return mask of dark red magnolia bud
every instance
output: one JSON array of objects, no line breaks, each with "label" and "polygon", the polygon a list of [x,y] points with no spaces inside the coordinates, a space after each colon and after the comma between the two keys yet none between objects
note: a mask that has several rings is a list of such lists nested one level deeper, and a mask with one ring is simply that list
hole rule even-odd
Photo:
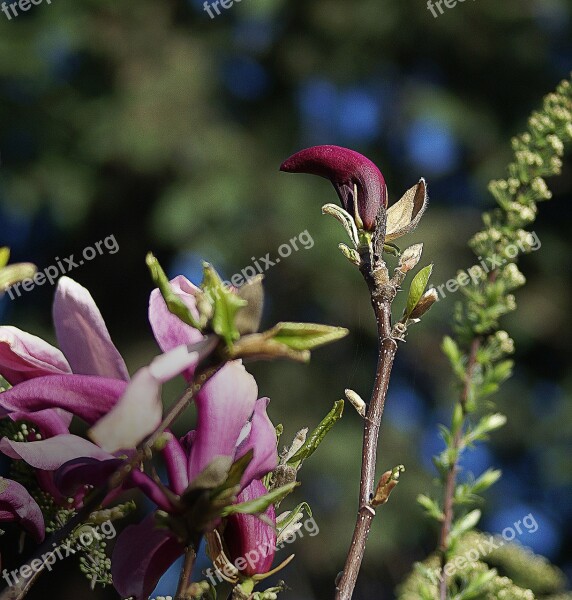
[{"label": "dark red magnolia bud", "polygon": [[305,173],[318,175],[330,180],[334,186],[345,210],[354,216],[354,186],[357,186],[357,209],[365,230],[373,231],[375,227],[375,220],[380,207],[387,208],[387,189],[383,176],[375,164],[364,156],[350,149],[331,145],[324,145],[309,148],[301,151],[288,158],[281,166],[281,170],[286,172]]},{"label": "dark red magnolia bud", "polygon": [[[245,514],[234,514],[229,517],[224,532],[224,539],[229,552],[229,559],[242,574],[250,577],[259,574],[263,574],[269,571],[274,559],[276,543],[276,533],[274,528],[255,515]],[[261,480],[254,480],[238,495],[237,502],[244,502],[254,500],[266,494],[267,490]],[[264,514],[271,523],[275,524],[275,507],[271,504]]]}]

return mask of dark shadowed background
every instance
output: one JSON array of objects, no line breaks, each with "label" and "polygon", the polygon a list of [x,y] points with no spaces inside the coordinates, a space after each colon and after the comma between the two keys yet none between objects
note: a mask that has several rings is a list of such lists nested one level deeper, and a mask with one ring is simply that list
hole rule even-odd
[{"label": "dark shadowed background", "polygon": [[[566,0],[480,0],[463,2],[434,19],[423,0],[242,0],[212,20],[199,0],[46,1],[9,20],[0,12],[0,244],[11,246],[14,260],[34,261],[42,269],[112,235],[120,250],[106,251],[69,274],[91,290],[132,373],[157,352],[145,315],[151,283],[143,258],[152,249],[172,275],[183,273],[198,283],[202,260],[209,260],[227,278],[296,237],[299,248],[266,273],[266,326],[278,320],[308,320],[346,326],[352,333],[344,341],[315,353],[309,366],[283,363],[252,365],[262,395],[269,395],[271,419],[285,424],[285,440],[303,426],[316,424],[348,386],[368,397],[376,358],[374,323],[361,277],[335,248],[345,237],[337,222],[319,215],[322,204],[337,200],[327,181],[278,173],[280,161],[304,146],[328,143],[349,146],[371,157],[384,173],[392,202],[423,175],[428,181],[431,205],[418,230],[400,245],[425,242],[424,262],[434,261],[433,284],[441,284],[472,263],[465,240],[480,227],[479,213],[493,203],[485,188],[490,178],[503,176],[510,154],[510,137],[524,128],[528,114],[572,67],[572,1]],[[520,539],[572,574],[572,440],[570,203],[572,170],[568,160],[561,178],[551,181],[555,199],[542,205],[534,230],[543,246],[521,262],[530,283],[517,295],[519,310],[504,323],[516,342],[517,373],[496,398],[510,424],[468,456],[463,466],[477,475],[490,466],[501,467],[505,477],[488,493],[482,527],[496,533],[532,512],[540,528]],[[411,334],[397,359],[381,439],[380,472],[402,462],[408,470],[395,494],[375,522],[356,598],[389,598],[414,561],[425,557],[435,546],[436,533],[414,500],[419,492],[433,492],[431,456],[441,448],[436,423],[448,419],[452,399],[448,367],[438,347],[449,327],[455,295],[450,293]],[[329,598],[353,529],[361,452],[360,419],[349,406],[341,423],[303,470],[298,497],[310,502],[321,533],[295,543],[296,561],[282,574],[293,590],[288,597],[306,600]],[[0,319],[53,341],[50,310],[53,286],[46,285],[0,303]],[[89,586],[70,560],[28,597],[45,598],[49,590],[66,599],[87,596]],[[12,536],[1,540],[4,566],[18,563]],[[167,579],[159,589],[163,595],[175,591]],[[99,598],[118,597],[110,588],[96,593]],[[177,385],[169,387],[165,398],[175,398]]]}]

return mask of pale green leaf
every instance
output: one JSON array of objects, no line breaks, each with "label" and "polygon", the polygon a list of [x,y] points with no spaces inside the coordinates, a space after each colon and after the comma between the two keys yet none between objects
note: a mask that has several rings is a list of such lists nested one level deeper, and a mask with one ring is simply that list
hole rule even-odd
[{"label": "pale green leaf", "polygon": [[411,283],[405,311],[405,316],[410,315],[425,292],[432,270],[433,266],[432,264],[423,268],[416,274]]}]

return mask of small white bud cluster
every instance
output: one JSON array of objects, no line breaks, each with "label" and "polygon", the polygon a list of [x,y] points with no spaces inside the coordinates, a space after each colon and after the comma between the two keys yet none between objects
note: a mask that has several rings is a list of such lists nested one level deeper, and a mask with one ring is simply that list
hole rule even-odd
[{"label": "small white bud cluster", "polygon": [[531,182],[531,188],[537,197],[537,200],[548,200],[552,198],[552,194],[547,185],[544,179],[540,177],[535,177]]},{"label": "small white bud cluster", "polygon": [[546,140],[550,146],[558,156],[562,156],[564,153],[564,144],[560,138],[556,135],[552,134],[547,136]]},{"label": "small white bud cluster", "polygon": [[509,335],[506,331],[502,330],[495,333],[495,340],[498,344],[500,350],[505,354],[510,354],[514,353],[515,346],[514,345],[514,341]]},{"label": "small white bud cluster", "polygon": [[520,226],[531,223],[535,220],[536,216],[536,209],[531,206],[525,205],[518,202],[511,202],[508,207],[509,215],[509,220],[511,216],[516,216],[516,219],[512,219]]},{"label": "small white bud cluster", "polygon": [[538,154],[529,150],[523,150],[515,153],[515,156],[518,163],[526,165],[530,167],[543,167],[543,161],[542,157]]},{"label": "small white bud cluster", "polygon": [[514,289],[518,288],[522,286],[526,283],[526,279],[515,263],[509,263],[503,270],[502,275],[506,285],[508,289]]},{"label": "small white bud cluster", "polygon": [[507,310],[508,311],[512,311],[516,310],[517,305],[516,304],[516,300],[514,295],[510,294],[508,294],[505,298],[505,306]]}]

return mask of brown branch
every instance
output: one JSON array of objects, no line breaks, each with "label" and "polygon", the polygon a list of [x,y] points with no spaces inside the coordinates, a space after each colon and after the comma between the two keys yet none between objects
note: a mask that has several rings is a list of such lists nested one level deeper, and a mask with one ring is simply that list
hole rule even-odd
[{"label": "brown branch", "polygon": [[[455,433],[452,443],[453,454],[454,458],[447,472],[444,491],[443,508],[443,517],[440,534],[438,551],[439,550],[441,563],[440,582],[439,586],[440,592],[440,600],[447,600],[448,581],[445,569],[447,558],[448,544],[448,540],[454,516],[454,497],[458,472],[459,454],[463,434],[462,425]],[[472,382],[474,369],[476,365],[476,357],[481,344],[480,338],[474,338],[471,347],[467,367],[465,380],[459,400],[463,414],[463,419],[466,415],[466,408],[470,387]]]},{"label": "brown branch", "polygon": [[351,600],[363,559],[371,525],[376,512],[371,503],[374,492],[378,442],[380,428],[393,364],[397,349],[397,341],[392,337],[391,306],[396,294],[396,285],[392,282],[380,283],[372,274],[364,273],[368,283],[377,324],[379,347],[378,361],[375,381],[364,425],[359,501],[359,509],[351,543],[343,571],[336,586],[336,600]]},{"label": "brown branch", "polygon": [[185,555],[183,567],[180,576],[175,596],[175,600],[186,600],[191,597],[188,595],[188,590],[190,583],[191,577],[197,554],[194,545],[190,545],[185,550]]}]

